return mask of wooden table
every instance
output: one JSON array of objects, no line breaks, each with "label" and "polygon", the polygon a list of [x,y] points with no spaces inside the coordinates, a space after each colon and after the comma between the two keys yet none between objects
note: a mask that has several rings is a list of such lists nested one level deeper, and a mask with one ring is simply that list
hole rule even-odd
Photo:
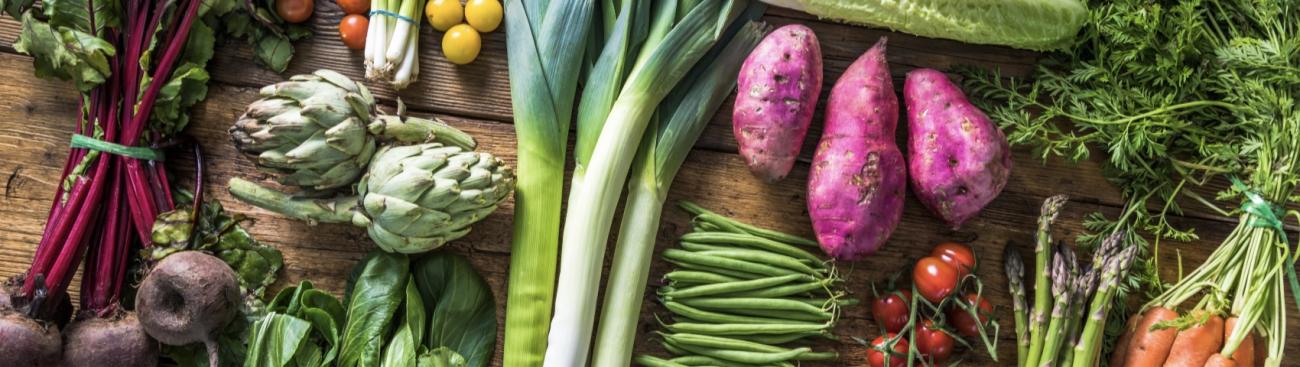
[{"label": "wooden table", "polygon": [[[342,13],[331,1],[318,1],[313,23],[317,35],[296,45],[297,57],[283,76],[255,66],[250,49],[240,41],[221,45],[210,67],[212,78],[207,100],[194,108],[189,133],[204,143],[210,164],[208,193],[231,209],[257,219],[251,229],[259,240],[279,246],[287,262],[276,288],[307,279],[328,290],[341,294],[348,270],[373,246],[362,230],[342,225],[308,226],[232,200],[222,186],[232,176],[266,180],[229,142],[226,130],[257,95],[258,87],[325,67],[361,80],[364,70],[359,54],[344,49],[335,30]],[[1102,178],[1099,157],[1081,162],[1039,158],[1022,146],[1015,150],[1015,169],[1003,194],[958,232],[946,228],[909,196],[903,220],[885,249],[865,261],[843,264],[850,289],[866,301],[873,283],[883,283],[890,275],[910,270],[910,262],[926,254],[937,242],[955,240],[971,243],[980,259],[979,273],[1003,323],[998,363],[980,351],[961,354],[970,365],[1000,365],[1016,359],[1001,254],[1005,246],[1014,246],[1031,253],[1032,230],[1041,200],[1056,193],[1069,194],[1073,199],[1056,225],[1056,236],[1071,240],[1080,233],[1083,216],[1097,211],[1115,216],[1123,202],[1119,192]],[[77,96],[69,83],[35,79],[30,58],[16,53],[11,46],[20,25],[6,16],[0,23],[0,211],[0,278],[24,272],[33,255],[68,148]],[[399,94],[380,84],[369,85],[390,111],[399,96],[416,116],[437,116],[477,137],[482,148],[513,163],[515,156],[504,33],[485,34],[482,55],[470,66],[454,66],[441,57],[439,35],[424,27],[421,43],[421,80]],[[798,165],[786,180],[767,185],[750,175],[738,154],[729,123],[731,102],[727,102],[706,130],[678,176],[669,200],[689,199],[744,221],[800,235],[811,236],[804,195],[808,165],[821,125],[815,123]],[[1000,69],[1007,76],[1027,76],[1038,55],[1027,51],[964,44],[819,21],[806,14],[771,8],[764,20],[776,26],[794,22],[810,25],[822,41],[826,91],[849,64],[881,36],[890,37],[888,58],[898,91],[906,71],[923,66],[947,71],[958,64]],[[468,257],[489,282],[497,298],[498,316],[504,315],[512,210],[509,202],[449,248]],[[1172,218],[1177,226],[1195,226],[1202,239],[1192,243],[1163,243],[1161,264],[1174,264],[1180,254],[1187,270],[1200,263],[1234,226],[1232,218],[1224,218],[1193,204],[1185,215]],[[653,284],[647,287],[637,351],[664,354],[650,332],[656,329],[653,314],[665,311],[653,301]],[[850,308],[837,334],[871,339],[877,333],[866,306]],[[689,228],[686,214],[670,206],[663,217],[657,250],[664,249]],[[1291,366],[1300,366],[1299,312],[1288,302],[1291,337],[1286,344]],[[863,348],[849,342],[823,346],[841,351],[845,365],[864,365]],[[652,279],[667,269],[665,262],[655,261]],[[1164,266],[1166,279],[1173,279],[1175,266]],[[1219,183],[1202,191],[1211,192],[1223,187]]]}]

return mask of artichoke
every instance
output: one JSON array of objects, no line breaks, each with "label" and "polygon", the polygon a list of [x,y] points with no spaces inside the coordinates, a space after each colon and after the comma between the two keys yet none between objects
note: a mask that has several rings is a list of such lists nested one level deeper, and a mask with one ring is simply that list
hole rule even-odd
[{"label": "artichoke", "polygon": [[375,100],[366,87],[339,73],[327,70],[320,70],[312,74],[294,76],[288,81],[264,87],[260,92],[264,97],[252,103],[229,131],[236,147],[243,153],[256,157],[255,162],[261,170],[282,175],[278,181],[282,184],[323,191],[346,187],[356,183],[375,152],[378,138],[414,143],[434,141],[472,149],[475,141],[466,134],[438,121],[383,115],[376,116]]},{"label": "artichoke", "polygon": [[376,153],[365,176],[359,183],[357,196],[342,197],[327,199],[295,198],[238,178],[233,178],[228,185],[233,196],[250,204],[310,223],[350,223],[367,228],[369,236],[384,251],[402,253],[421,253],[437,248],[468,233],[471,225],[483,219],[497,208],[510,194],[514,186],[513,170],[494,155],[437,143],[384,147]]}]

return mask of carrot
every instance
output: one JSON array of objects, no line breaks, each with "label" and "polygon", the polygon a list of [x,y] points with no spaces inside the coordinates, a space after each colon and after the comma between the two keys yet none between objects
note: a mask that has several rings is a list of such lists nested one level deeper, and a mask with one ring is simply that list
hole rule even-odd
[{"label": "carrot", "polygon": [[1232,359],[1225,357],[1222,354],[1214,353],[1208,360],[1204,365],[1204,367],[1238,367],[1240,363],[1238,363]]},{"label": "carrot", "polygon": [[1162,365],[1169,353],[1171,347],[1177,334],[1177,330],[1173,329],[1151,330],[1152,326],[1158,322],[1176,319],[1178,316],[1178,312],[1162,307],[1158,307],[1147,311],[1140,321],[1131,341],[1125,360],[1124,367],[1153,367]]},{"label": "carrot", "polygon": [[1254,341],[1258,341],[1259,348],[1254,348],[1254,354],[1253,361],[1260,365],[1262,365],[1266,363],[1268,356],[1268,348],[1266,347],[1268,344],[1264,337],[1255,332],[1252,332],[1251,337]]},{"label": "carrot", "polygon": [[1125,331],[1118,340],[1113,351],[1109,366],[1116,367],[1121,367],[1128,353],[1130,342],[1135,333],[1138,321],[1142,318],[1142,314],[1138,314],[1130,317],[1125,328]]},{"label": "carrot", "polygon": [[[1245,367],[1254,367],[1255,363],[1254,333],[1248,330],[1246,336],[1232,355],[1231,358],[1235,363],[1236,366]],[[1230,339],[1232,331],[1235,328],[1238,318],[1234,316],[1226,319],[1223,339],[1225,343]]]},{"label": "carrot", "polygon": [[[1202,367],[1212,355],[1217,354],[1223,345],[1224,329],[1224,319],[1217,315],[1212,315],[1202,324],[1190,327],[1178,332],[1169,353],[1168,359],[1164,363],[1164,367]],[[1193,312],[1194,317],[1200,317],[1205,311],[1198,310]]]}]

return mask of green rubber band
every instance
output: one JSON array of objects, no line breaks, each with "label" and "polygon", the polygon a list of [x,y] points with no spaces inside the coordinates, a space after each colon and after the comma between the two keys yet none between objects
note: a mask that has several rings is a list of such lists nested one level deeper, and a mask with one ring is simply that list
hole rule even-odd
[{"label": "green rubber band", "polygon": [[[1285,215],[1282,208],[1268,201],[1256,192],[1252,191],[1241,181],[1235,177],[1229,177],[1234,188],[1242,192],[1248,199],[1242,206],[1243,210],[1252,215],[1249,225],[1257,227],[1275,229],[1282,241],[1283,245],[1289,247],[1290,245],[1281,217]],[[1295,256],[1294,251],[1287,251],[1287,257],[1284,261],[1287,281],[1291,289],[1294,301],[1300,308],[1300,283],[1295,270]]]},{"label": "green rubber band", "polygon": [[400,14],[385,10],[373,10],[369,12],[370,16],[378,15],[382,15],[399,19],[412,24],[416,24],[416,21],[409,17]]},{"label": "green rubber band", "polygon": [[158,161],[164,160],[164,155],[161,151],[145,147],[131,147],[105,141],[84,135],[74,134],[69,147],[87,149],[141,160]]}]

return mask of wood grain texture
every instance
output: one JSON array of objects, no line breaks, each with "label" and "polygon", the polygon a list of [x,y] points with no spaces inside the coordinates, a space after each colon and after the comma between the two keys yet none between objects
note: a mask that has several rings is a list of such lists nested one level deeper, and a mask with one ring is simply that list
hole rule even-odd
[{"label": "wood grain texture", "polygon": [[[359,79],[363,72],[358,57],[342,48],[334,28],[341,14],[332,2],[321,1],[313,22],[318,35],[297,45],[298,56],[284,76],[250,66],[253,60],[248,48],[239,43],[223,45],[212,67],[214,81],[208,100],[195,108],[189,133],[203,143],[208,154],[209,194],[235,211],[257,219],[251,229],[258,239],[282,249],[287,263],[277,288],[308,278],[322,288],[341,294],[348,271],[366,252],[374,248],[362,230],[344,225],[308,226],[235,201],[221,187],[231,176],[270,181],[229,145],[226,129],[257,96],[256,87],[285,79],[289,75],[327,67]],[[1114,216],[1122,202],[1120,194],[1101,177],[1101,164],[1094,160],[1076,163],[1055,159],[1043,161],[1024,148],[1016,150],[1013,175],[1004,194],[960,231],[947,229],[909,196],[902,222],[888,245],[877,255],[865,261],[842,264],[850,290],[866,302],[874,284],[882,284],[893,274],[904,273],[937,242],[956,240],[972,243],[982,263],[977,270],[1003,324],[999,347],[999,362],[1015,359],[1010,314],[1001,261],[1002,250],[1010,245],[1029,255],[1033,224],[1041,199],[1062,192],[1074,198],[1059,221],[1056,236],[1069,240],[1084,230],[1079,226],[1084,216],[1097,210]],[[0,222],[0,278],[24,272],[35,248],[66,153],[74,117],[76,94],[68,84],[39,80],[32,75],[31,59],[14,54],[8,45],[17,36],[17,23],[6,17],[0,24],[0,98]],[[399,96],[420,116],[437,116],[476,136],[482,148],[514,164],[514,139],[504,52],[504,33],[486,34],[482,57],[470,66],[453,66],[440,57],[438,36],[426,29],[422,39],[422,80],[401,93],[370,83],[389,110]],[[807,158],[820,131],[815,128],[803,153],[805,158],[787,179],[771,186],[751,177],[736,151],[730,128],[730,103],[713,120],[676,180],[668,202],[687,199],[745,222],[811,237],[803,187],[808,171]],[[1003,68],[1010,75],[1027,75],[1036,56],[1032,53],[995,47],[975,46],[811,20],[806,14],[774,9],[765,19],[772,23],[806,22],[818,33],[826,57],[826,91],[847,65],[880,36],[890,36],[890,59],[897,84],[907,71],[917,67],[949,68],[961,64]],[[498,317],[504,314],[512,206],[508,203],[448,248],[467,256],[488,281],[498,301]],[[1195,211],[1191,217],[1175,217],[1176,224],[1196,227],[1203,238],[1193,243],[1164,245],[1161,262],[1174,263],[1180,255],[1187,269],[1202,261],[1233,225]],[[877,334],[865,305],[849,309],[838,331],[845,343],[824,342],[818,348],[839,350],[844,356],[844,365],[864,365],[863,348],[849,341],[849,335],[870,339]],[[650,331],[657,329],[654,316],[666,312],[653,301],[655,280],[647,287],[636,350],[663,355]],[[675,238],[689,229],[689,219],[681,210],[666,207],[656,251],[671,247]],[[1003,365],[978,352],[962,353],[968,365]],[[1300,328],[1300,314],[1288,303],[1290,329]],[[1286,348],[1290,356],[1300,352],[1300,338],[1291,337]],[[654,262],[652,280],[668,270],[666,262]],[[182,153],[173,165],[189,164]],[[1165,266],[1169,278],[1177,268]],[[1300,366],[1294,358],[1285,365]]]}]

